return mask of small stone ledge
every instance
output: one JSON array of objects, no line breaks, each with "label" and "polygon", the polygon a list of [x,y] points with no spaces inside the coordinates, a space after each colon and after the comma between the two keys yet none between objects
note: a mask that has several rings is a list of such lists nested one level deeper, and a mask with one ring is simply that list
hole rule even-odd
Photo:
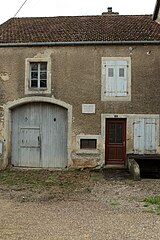
[{"label": "small stone ledge", "polygon": [[129,171],[132,175],[135,181],[136,179],[137,181],[141,179],[140,176],[140,168],[137,162],[133,159],[128,159],[128,167]]},{"label": "small stone ledge", "polygon": [[81,152],[72,152],[72,160],[73,166],[71,167],[80,168],[96,168],[101,165],[101,156],[100,152],[98,153],[92,152],[94,153],[83,152],[79,153]]}]

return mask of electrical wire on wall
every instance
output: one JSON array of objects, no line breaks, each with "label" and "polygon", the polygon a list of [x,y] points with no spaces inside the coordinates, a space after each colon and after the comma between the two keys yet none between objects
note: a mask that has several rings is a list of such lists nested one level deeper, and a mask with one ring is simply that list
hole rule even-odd
[{"label": "electrical wire on wall", "polygon": [[15,18],[17,15],[25,4],[28,0],[25,0],[23,3],[14,16]]}]

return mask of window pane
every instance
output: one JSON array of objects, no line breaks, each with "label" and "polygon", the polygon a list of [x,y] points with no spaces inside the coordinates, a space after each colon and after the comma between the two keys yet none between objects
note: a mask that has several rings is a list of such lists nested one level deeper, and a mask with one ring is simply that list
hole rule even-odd
[{"label": "window pane", "polygon": [[96,149],[97,145],[97,140],[95,139],[81,139],[80,142],[80,148],[83,149]]},{"label": "window pane", "polygon": [[115,127],[115,124],[113,123],[109,123],[109,143],[112,143],[110,144],[114,143]]},{"label": "window pane", "polygon": [[40,80],[40,87],[42,88],[46,88],[47,86],[47,81],[45,80]]},{"label": "window pane", "polygon": [[114,75],[114,69],[112,68],[108,68],[108,77],[113,77]]},{"label": "window pane", "polygon": [[89,148],[91,149],[95,149],[96,147],[96,139],[89,139]]},{"label": "window pane", "polygon": [[119,68],[119,77],[124,77],[124,68]]},{"label": "window pane", "polygon": [[119,143],[123,143],[122,132],[122,123],[117,123],[116,126],[116,143],[121,144]]},{"label": "window pane", "polygon": [[41,72],[40,74],[40,78],[41,80],[44,79],[46,80],[47,78],[47,72]]},{"label": "window pane", "polygon": [[45,61],[44,63],[40,63],[40,70],[47,70],[47,63]]},{"label": "window pane", "polygon": [[38,79],[38,72],[31,72],[31,79]]},{"label": "window pane", "polygon": [[38,87],[38,81],[36,80],[31,80],[31,87]]},{"label": "window pane", "polygon": [[36,71],[34,70],[38,71],[38,63],[30,63],[31,71]]}]

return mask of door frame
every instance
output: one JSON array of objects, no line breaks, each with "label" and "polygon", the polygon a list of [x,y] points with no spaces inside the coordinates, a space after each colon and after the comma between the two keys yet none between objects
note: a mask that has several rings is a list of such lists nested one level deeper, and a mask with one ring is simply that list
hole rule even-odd
[{"label": "door frame", "polygon": [[[126,163],[126,125],[127,119],[125,118],[106,118],[105,123],[105,165],[113,164],[114,165],[125,165]],[[123,122],[123,128],[124,126],[122,136],[123,136],[122,139],[123,137],[122,142],[123,140],[122,146],[124,143],[123,150],[124,148],[124,152],[123,157],[124,161],[117,160],[116,162],[116,159],[114,164],[114,160],[109,163],[109,161],[107,161],[108,149],[107,144],[109,139],[108,136],[108,127],[107,123],[110,121],[117,122]],[[112,144],[115,145],[117,144]],[[118,147],[118,144],[117,145]]]},{"label": "door frame", "polygon": [[12,109],[17,108],[22,105],[29,103],[36,102],[42,102],[49,103],[60,106],[66,109],[67,109],[68,115],[68,124],[67,143],[67,162],[68,162],[67,166],[68,166],[72,165],[71,154],[72,134],[72,106],[69,104],[59,100],[53,98],[37,96],[33,96],[35,97],[27,97],[12,101],[7,103],[4,108],[4,149],[5,149],[3,158],[2,167],[5,168],[9,165],[11,164],[11,148],[12,140],[11,142],[12,136]]}]

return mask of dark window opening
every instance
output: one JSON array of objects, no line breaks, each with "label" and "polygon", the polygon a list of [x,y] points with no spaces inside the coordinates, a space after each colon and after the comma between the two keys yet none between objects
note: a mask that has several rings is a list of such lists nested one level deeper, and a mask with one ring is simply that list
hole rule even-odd
[{"label": "dark window opening", "polygon": [[97,147],[97,139],[80,139],[80,148],[83,149],[96,149]]}]

